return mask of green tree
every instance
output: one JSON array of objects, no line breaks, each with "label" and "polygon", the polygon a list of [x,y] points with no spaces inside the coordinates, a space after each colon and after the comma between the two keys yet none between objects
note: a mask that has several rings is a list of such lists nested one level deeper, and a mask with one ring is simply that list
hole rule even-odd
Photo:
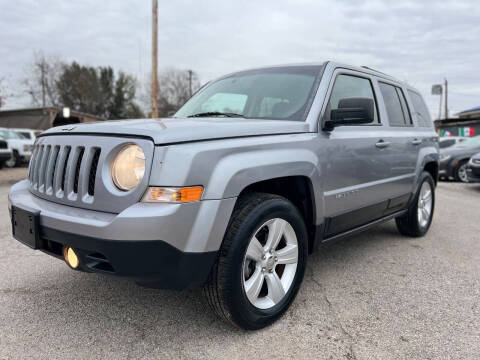
[{"label": "green tree", "polygon": [[56,83],[59,96],[59,101],[63,106],[67,106],[74,110],[97,115],[109,119],[119,119],[143,117],[143,114],[135,101],[137,86],[135,78],[120,71],[116,77],[115,72],[110,66],[106,67],[98,67],[84,66],[75,62],[63,66],[61,74]]}]

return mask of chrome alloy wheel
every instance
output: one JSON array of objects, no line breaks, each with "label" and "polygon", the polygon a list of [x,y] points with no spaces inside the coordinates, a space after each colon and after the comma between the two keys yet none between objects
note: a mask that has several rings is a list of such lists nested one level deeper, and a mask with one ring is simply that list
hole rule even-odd
[{"label": "chrome alloy wheel", "polygon": [[267,309],[273,307],[281,301],[292,285],[296,272],[298,261],[298,244],[295,232],[291,225],[285,220],[277,217],[266,222],[257,229],[250,241],[244,258],[242,272],[242,281],[245,293],[251,304],[256,307],[262,309]]},{"label": "chrome alloy wheel", "polygon": [[428,222],[429,222],[432,211],[432,189],[431,184],[425,181],[422,185],[419,195],[418,202],[418,209],[417,213],[419,225],[423,228],[423,227],[427,226]]}]

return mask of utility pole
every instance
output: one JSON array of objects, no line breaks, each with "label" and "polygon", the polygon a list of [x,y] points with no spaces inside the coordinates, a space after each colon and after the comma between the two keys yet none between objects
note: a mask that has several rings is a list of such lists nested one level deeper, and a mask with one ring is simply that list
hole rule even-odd
[{"label": "utility pole", "polygon": [[189,97],[192,97],[193,93],[192,85],[192,81],[193,71],[192,70],[188,70],[189,78]]},{"label": "utility pole", "polygon": [[448,119],[448,82],[446,78],[445,79],[444,85],[445,89],[445,119]]},{"label": "utility pole", "polygon": [[152,0],[152,96],[151,100],[152,104],[152,118],[158,118],[158,37],[158,11],[157,13],[158,5],[158,0]]},{"label": "utility pole", "polygon": [[441,92],[440,94],[440,98],[439,107],[438,117],[439,121],[441,119],[442,109],[442,100],[443,96]]}]

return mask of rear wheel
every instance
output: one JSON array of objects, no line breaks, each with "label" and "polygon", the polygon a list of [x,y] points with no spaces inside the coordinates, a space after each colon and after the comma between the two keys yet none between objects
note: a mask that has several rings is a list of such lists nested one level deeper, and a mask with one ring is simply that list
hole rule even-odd
[{"label": "rear wheel", "polygon": [[396,224],[400,233],[407,236],[418,237],[425,235],[430,227],[434,211],[435,199],[435,183],[430,173],[424,171],[420,177],[419,186],[415,197],[406,214],[400,217],[396,218]]},{"label": "rear wheel", "polygon": [[467,161],[463,161],[459,163],[455,169],[454,176],[456,181],[465,182],[463,183],[468,183],[467,169]]},{"label": "rear wheel", "polygon": [[296,296],[305,271],[307,254],[307,232],[302,216],[294,205],[284,197],[256,192],[241,199],[233,214],[215,265],[205,288],[205,294],[210,305],[221,318],[244,329],[259,329],[271,324],[286,311]]}]

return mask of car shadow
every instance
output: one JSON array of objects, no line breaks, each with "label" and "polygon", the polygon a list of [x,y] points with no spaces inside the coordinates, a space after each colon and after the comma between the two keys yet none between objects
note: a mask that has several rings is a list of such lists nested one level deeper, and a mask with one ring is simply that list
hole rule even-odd
[{"label": "car shadow", "polygon": [[[103,275],[78,272],[56,265],[41,278],[45,281],[39,282],[32,275],[30,283],[22,284],[22,289],[38,306],[27,315],[37,318],[46,326],[58,327],[58,323],[71,324],[77,329],[99,335],[105,332],[117,332],[123,328],[130,338],[143,339],[147,337],[161,337],[158,333],[174,329],[175,333],[184,334],[193,334],[199,331],[205,332],[212,336],[224,336],[228,334],[244,335],[249,334],[222,322],[211,312],[201,290],[192,290],[178,291],[150,289],[137,286],[132,280]],[[328,277],[336,271],[352,271],[352,277],[357,275],[353,267],[345,267],[345,264],[366,261],[364,257],[371,258],[388,251],[393,246],[398,246],[401,241],[392,221],[376,228],[319,249],[309,259],[307,275],[300,291],[318,292],[316,281],[311,275],[321,278],[322,283],[334,286],[334,279]],[[186,342],[196,340],[184,335]],[[20,288],[11,291],[22,291]]]}]

